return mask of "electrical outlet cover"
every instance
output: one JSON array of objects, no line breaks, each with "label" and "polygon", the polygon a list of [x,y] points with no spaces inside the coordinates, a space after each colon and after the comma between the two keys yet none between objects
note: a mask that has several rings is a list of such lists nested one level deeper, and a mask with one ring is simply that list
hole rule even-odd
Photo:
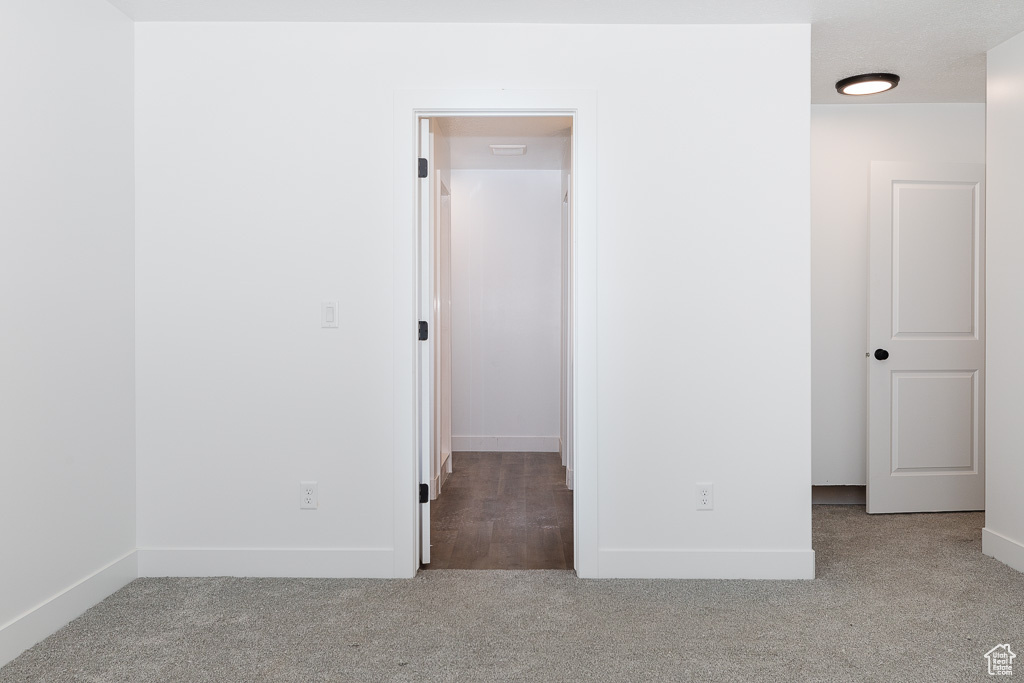
[{"label": "electrical outlet cover", "polygon": [[314,510],[318,508],[318,484],[314,481],[302,481],[300,484],[300,509],[310,509]]},{"label": "electrical outlet cover", "polygon": [[714,500],[714,492],[712,483],[698,483],[696,486],[696,510],[713,510]]}]

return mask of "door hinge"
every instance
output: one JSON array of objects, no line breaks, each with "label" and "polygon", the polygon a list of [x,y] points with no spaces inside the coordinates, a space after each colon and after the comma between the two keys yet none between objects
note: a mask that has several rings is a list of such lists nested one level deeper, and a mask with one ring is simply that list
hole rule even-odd
[{"label": "door hinge", "polygon": [[421,504],[429,502],[429,485],[425,483],[421,483],[419,486],[419,501]]},{"label": "door hinge", "polygon": [[418,178],[428,178],[428,162],[426,158],[418,158]]},{"label": "door hinge", "polygon": [[421,341],[426,341],[428,338],[428,323],[425,321],[419,321],[418,326],[418,339]]}]

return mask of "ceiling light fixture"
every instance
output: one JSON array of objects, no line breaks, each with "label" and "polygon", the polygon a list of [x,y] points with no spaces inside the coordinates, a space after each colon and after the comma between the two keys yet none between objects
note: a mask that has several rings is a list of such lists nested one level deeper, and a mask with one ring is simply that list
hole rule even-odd
[{"label": "ceiling light fixture", "polygon": [[839,94],[855,96],[877,94],[895,88],[900,80],[899,75],[888,73],[871,73],[853,76],[839,80],[836,84],[836,89]]},{"label": "ceiling light fixture", "polygon": [[493,155],[500,156],[505,156],[524,155],[526,152],[526,144],[491,144],[490,147]]}]

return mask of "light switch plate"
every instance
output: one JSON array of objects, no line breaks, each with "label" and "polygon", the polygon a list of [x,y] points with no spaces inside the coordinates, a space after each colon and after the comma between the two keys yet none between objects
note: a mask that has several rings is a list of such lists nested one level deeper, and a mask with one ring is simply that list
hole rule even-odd
[{"label": "light switch plate", "polygon": [[339,326],[338,321],[339,318],[338,301],[327,301],[321,303],[321,326],[324,328],[336,328]]}]

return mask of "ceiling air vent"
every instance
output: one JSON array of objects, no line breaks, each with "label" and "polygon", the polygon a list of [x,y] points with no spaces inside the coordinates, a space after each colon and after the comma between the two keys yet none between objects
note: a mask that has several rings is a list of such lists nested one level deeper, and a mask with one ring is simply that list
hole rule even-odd
[{"label": "ceiling air vent", "polygon": [[489,146],[494,156],[518,156],[526,154],[526,144],[493,144]]}]

